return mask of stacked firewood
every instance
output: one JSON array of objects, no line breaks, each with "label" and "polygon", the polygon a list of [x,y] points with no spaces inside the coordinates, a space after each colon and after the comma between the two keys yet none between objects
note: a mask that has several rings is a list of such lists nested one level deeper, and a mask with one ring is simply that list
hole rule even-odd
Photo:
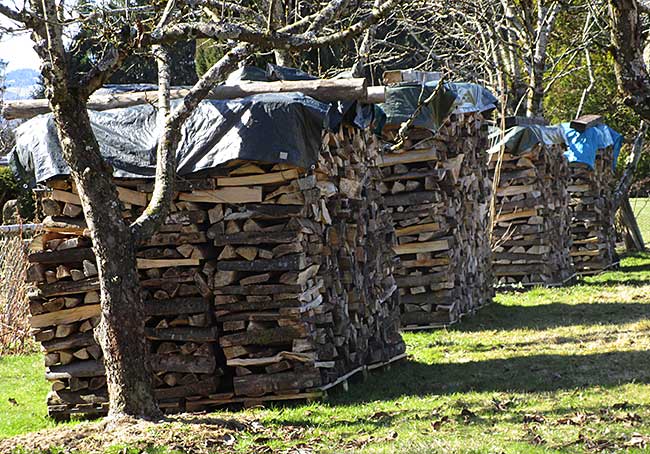
[{"label": "stacked firewood", "polygon": [[490,244],[486,234],[489,220],[488,216],[491,184],[484,161],[487,142],[484,118],[480,112],[451,114],[437,132],[433,133],[427,129],[412,127],[407,130],[405,137],[400,137],[396,124],[384,127],[383,136],[387,144],[381,162],[383,181],[380,188],[391,215],[398,241],[395,251],[401,260],[396,279],[401,297],[401,320],[406,329],[446,325],[457,321],[461,315],[472,313],[481,306],[490,302],[493,295],[492,284]]},{"label": "stacked firewood", "polygon": [[[43,214],[47,216],[44,222],[46,233],[31,245],[37,252],[30,254],[29,280],[38,285],[31,296],[32,327],[46,352],[47,378],[53,381],[48,406],[51,415],[77,413],[104,413],[107,409],[106,387],[100,347],[94,342],[92,330],[99,322],[99,284],[91,242],[82,215],[80,202],[72,183],[66,179],[49,181],[50,192],[42,201]],[[211,294],[203,268],[213,252],[205,246],[208,214],[200,205],[178,199],[172,206],[172,211],[158,233],[147,239],[136,253],[147,317],[146,335],[151,342],[152,363],[156,396],[162,408],[180,409],[184,398],[194,398],[216,392],[222,370],[218,365],[214,350],[217,333],[211,309]],[[125,219],[134,219],[147,204],[151,184],[136,180],[119,180],[118,189]],[[191,189],[187,182],[179,182],[180,189]]]},{"label": "stacked firewood", "polygon": [[567,185],[569,171],[567,162],[563,155],[565,148],[564,144],[545,144],[539,143],[526,150],[506,149],[502,154],[502,162],[498,174],[494,175],[501,152],[496,151],[490,155],[489,167],[498,183],[492,241],[494,256],[494,272],[498,280],[498,284],[553,285],[562,283],[573,274],[569,252],[571,247],[569,204]]},{"label": "stacked firewood", "polygon": [[[170,411],[199,409],[212,404],[233,402],[239,399],[285,399],[313,394],[359,368],[393,359],[405,351],[399,332],[398,296],[393,275],[395,260],[392,251],[395,235],[378,188],[377,145],[362,131],[344,126],[339,133],[326,133],[319,163],[311,170],[290,165],[248,161],[232,161],[212,171],[209,177],[178,180],[170,213],[161,229],[138,247],[137,261],[147,316],[146,335],[150,343],[156,396],[162,408]],[[99,282],[90,240],[74,185],[67,179],[47,181],[50,191],[41,199],[46,233],[33,242],[29,280],[36,285],[31,295],[32,326],[46,353],[47,378],[53,383],[47,406],[54,417],[73,413],[102,414],[108,409],[102,354],[92,335],[99,321]],[[146,205],[153,188],[151,183],[141,180],[116,180],[126,219],[135,219]]]},{"label": "stacked firewood", "polygon": [[[398,310],[392,277],[391,229],[377,196],[372,193],[373,180],[369,168],[373,147],[367,149],[362,132],[345,127],[337,134],[326,134],[318,165],[313,172],[286,165],[241,164],[228,168],[228,177],[217,178],[217,185],[256,185],[258,195],[248,202],[216,204],[209,212],[211,225],[207,235],[214,243],[217,256],[212,284],[215,295],[215,314],[221,334],[219,341],[228,365],[234,372],[232,393],[215,396],[217,400],[231,398],[256,398],[269,394],[288,397],[304,394],[331,383],[355,368],[373,362],[384,361],[405,351],[398,333]],[[212,402],[207,400],[193,405]]]},{"label": "stacked firewood", "polygon": [[612,205],[613,185],[613,158],[612,147],[598,149],[594,168],[584,163],[576,162],[569,163],[570,175],[568,190],[570,197],[572,247],[571,254],[576,271],[583,274],[599,272],[609,267],[616,261],[614,219],[615,213]]}]

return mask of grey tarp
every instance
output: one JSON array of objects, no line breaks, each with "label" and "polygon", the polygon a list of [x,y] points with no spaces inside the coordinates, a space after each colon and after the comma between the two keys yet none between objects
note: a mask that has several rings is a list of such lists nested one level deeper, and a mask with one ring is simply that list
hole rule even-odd
[{"label": "grey tarp", "polygon": [[[464,113],[489,111],[496,107],[497,99],[485,88],[479,85],[470,83],[445,83],[443,88],[433,100],[422,108],[420,113],[414,120],[413,126],[436,131],[452,112]],[[437,86],[438,82],[429,82],[423,85],[417,84],[405,84],[386,87],[386,101],[377,107],[385,114],[385,125],[400,125],[411,117],[419,105],[433,93]]]},{"label": "grey tarp", "polygon": [[488,150],[488,153],[494,153],[499,151],[503,144],[507,151],[514,154],[526,152],[538,144],[550,145],[561,144],[565,144],[564,135],[560,126],[526,125],[528,126],[515,126],[507,130],[502,138]]},{"label": "grey tarp", "polygon": [[[178,175],[185,175],[213,168],[233,159],[258,160],[274,163],[288,163],[307,168],[317,162],[324,128],[331,126],[331,117],[338,115],[331,106],[299,93],[263,94],[235,100],[204,100],[183,126],[181,140],[177,151]],[[89,111],[92,127],[100,145],[100,152],[114,168],[115,177],[153,177],[155,173],[155,153],[158,138],[155,109],[148,105],[99,112]],[[70,171],[62,156],[52,115],[44,114],[26,122],[16,129],[16,146],[13,152],[14,165],[37,183],[59,175],[67,175]],[[172,107],[181,101],[172,101]]]}]

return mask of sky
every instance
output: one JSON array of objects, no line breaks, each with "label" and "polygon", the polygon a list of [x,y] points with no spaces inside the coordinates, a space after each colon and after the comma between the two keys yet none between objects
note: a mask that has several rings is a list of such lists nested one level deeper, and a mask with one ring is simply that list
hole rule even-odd
[{"label": "sky", "polygon": [[[38,69],[39,65],[39,59],[32,47],[32,42],[27,32],[14,35],[4,34],[0,40],[0,59],[8,62],[7,72],[22,68]],[[0,15],[0,27],[11,27],[16,25],[4,17]],[[15,8],[14,2],[10,0],[0,0],[1,3]]]}]

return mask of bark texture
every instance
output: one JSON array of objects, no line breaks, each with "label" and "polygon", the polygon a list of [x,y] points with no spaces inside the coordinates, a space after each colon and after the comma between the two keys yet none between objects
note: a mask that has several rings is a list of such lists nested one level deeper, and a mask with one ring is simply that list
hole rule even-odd
[{"label": "bark texture", "polygon": [[125,53],[118,51],[107,53],[108,61],[102,70],[96,68],[80,81],[70,73],[63,41],[63,28],[58,18],[54,0],[34,1],[30,4],[34,13],[43,18],[33,29],[35,48],[43,62],[41,70],[48,99],[55,123],[64,158],[68,164],[80,198],[87,224],[91,233],[100,281],[101,299],[101,321],[97,331],[97,340],[104,354],[111,416],[116,417],[127,415],[150,418],[158,417],[160,413],[154,400],[144,327],[144,305],[140,293],[133,238],[128,225],[124,222],[116,188],[112,182],[112,168],[101,157],[99,146],[92,130],[86,107],[88,97],[96,87],[100,86],[114,67],[118,66]]},{"label": "bark texture", "polygon": [[126,415],[154,418],[159,415],[153,395],[146,339],[144,333],[144,305],[141,297],[135,257],[135,244],[128,225],[123,221],[116,189],[111,180],[112,171],[99,154],[99,147],[93,134],[85,105],[82,101],[68,98],[59,98],[55,92],[51,98],[55,121],[64,156],[69,165],[83,206],[85,218],[91,233],[100,281],[102,318],[96,334],[97,340],[103,351],[110,402],[110,414],[115,417]]},{"label": "bark texture", "polygon": [[619,89],[625,96],[625,103],[646,121],[650,121],[650,77],[643,58],[642,24],[640,18],[640,6],[636,0],[610,0],[611,32],[612,51],[615,61],[615,66]]}]

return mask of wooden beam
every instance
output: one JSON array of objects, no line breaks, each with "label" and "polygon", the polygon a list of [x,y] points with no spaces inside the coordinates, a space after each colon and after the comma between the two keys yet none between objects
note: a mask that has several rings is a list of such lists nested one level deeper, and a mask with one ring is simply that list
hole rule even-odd
[{"label": "wooden beam", "polygon": [[216,203],[229,203],[233,204],[242,203],[251,203],[262,202],[262,187],[224,187],[224,188],[212,190],[200,190],[189,193],[179,193],[179,200],[193,202]]},{"label": "wooden beam", "polygon": [[95,256],[91,247],[81,248],[77,248],[53,251],[37,252],[29,254],[28,259],[30,263],[52,264],[73,263],[82,263],[85,259],[95,263]]},{"label": "wooden beam", "polygon": [[435,232],[439,230],[441,226],[440,223],[435,222],[433,223],[421,224],[400,228],[395,229],[396,236],[400,237],[401,236],[414,235],[414,234]]},{"label": "wooden beam", "polygon": [[511,128],[515,126],[524,126],[539,125],[543,126],[548,125],[548,121],[543,118],[538,117],[536,118],[532,118],[520,116],[509,116],[505,118],[505,128],[507,129]]},{"label": "wooden beam", "polygon": [[100,315],[101,313],[100,305],[83,305],[75,308],[62,310],[55,312],[48,313],[32,316],[28,319],[32,328],[39,328],[56,325],[73,323],[74,322],[88,319]]},{"label": "wooden beam", "polygon": [[216,186],[248,186],[269,184],[280,183],[297,179],[300,175],[299,169],[295,168],[284,171],[262,174],[237,177],[218,177],[216,180]]},{"label": "wooden beam", "polygon": [[162,268],[182,266],[199,266],[201,263],[201,259],[150,259],[137,258],[137,269],[145,269]]},{"label": "wooden beam", "polygon": [[377,159],[379,167],[385,167],[400,164],[412,163],[438,160],[440,156],[438,151],[434,148],[427,150],[415,150],[402,153],[383,154]]},{"label": "wooden beam", "polygon": [[602,116],[598,115],[585,115],[571,121],[570,123],[570,127],[580,132],[585,132],[586,130],[603,122]]},{"label": "wooden beam", "polygon": [[138,206],[147,206],[148,202],[147,197],[147,193],[137,191],[123,187],[117,186],[118,198],[123,202]]},{"label": "wooden beam", "polygon": [[436,252],[450,249],[449,241],[445,239],[446,240],[441,240],[429,242],[418,242],[399,245],[392,247],[396,255],[414,254],[428,252]]},{"label": "wooden beam", "polygon": [[42,284],[38,286],[39,292],[39,296],[44,297],[62,296],[71,294],[84,293],[95,290],[99,290],[99,278],[97,276],[77,281],[62,281],[49,284]]},{"label": "wooden beam", "polygon": [[[308,96],[327,102],[336,101],[350,101],[357,100],[366,101],[369,97],[365,78],[360,78],[327,80],[322,79],[298,81],[252,82],[245,82],[238,84],[216,86],[208,96],[207,99],[236,99],[258,94],[271,93],[301,92]],[[158,95],[156,91],[121,93],[106,95],[95,95],[90,98],[87,105],[88,109],[99,111],[155,103]],[[49,106],[46,99],[26,100],[4,102],[2,113],[5,119],[31,118],[37,115],[50,112]],[[171,99],[178,99],[187,95],[189,89],[172,89],[171,94]],[[378,99],[378,92],[374,89],[372,99]]]},{"label": "wooden beam", "polygon": [[72,219],[60,216],[48,216],[43,221],[43,227],[45,231],[69,234],[84,235],[89,234],[86,223],[84,219]]},{"label": "wooden beam", "polygon": [[93,360],[88,360],[82,361],[75,362],[65,365],[52,366],[46,370],[46,380],[54,380],[67,379],[75,377],[83,378],[101,376],[105,374],[103,363]]}]

